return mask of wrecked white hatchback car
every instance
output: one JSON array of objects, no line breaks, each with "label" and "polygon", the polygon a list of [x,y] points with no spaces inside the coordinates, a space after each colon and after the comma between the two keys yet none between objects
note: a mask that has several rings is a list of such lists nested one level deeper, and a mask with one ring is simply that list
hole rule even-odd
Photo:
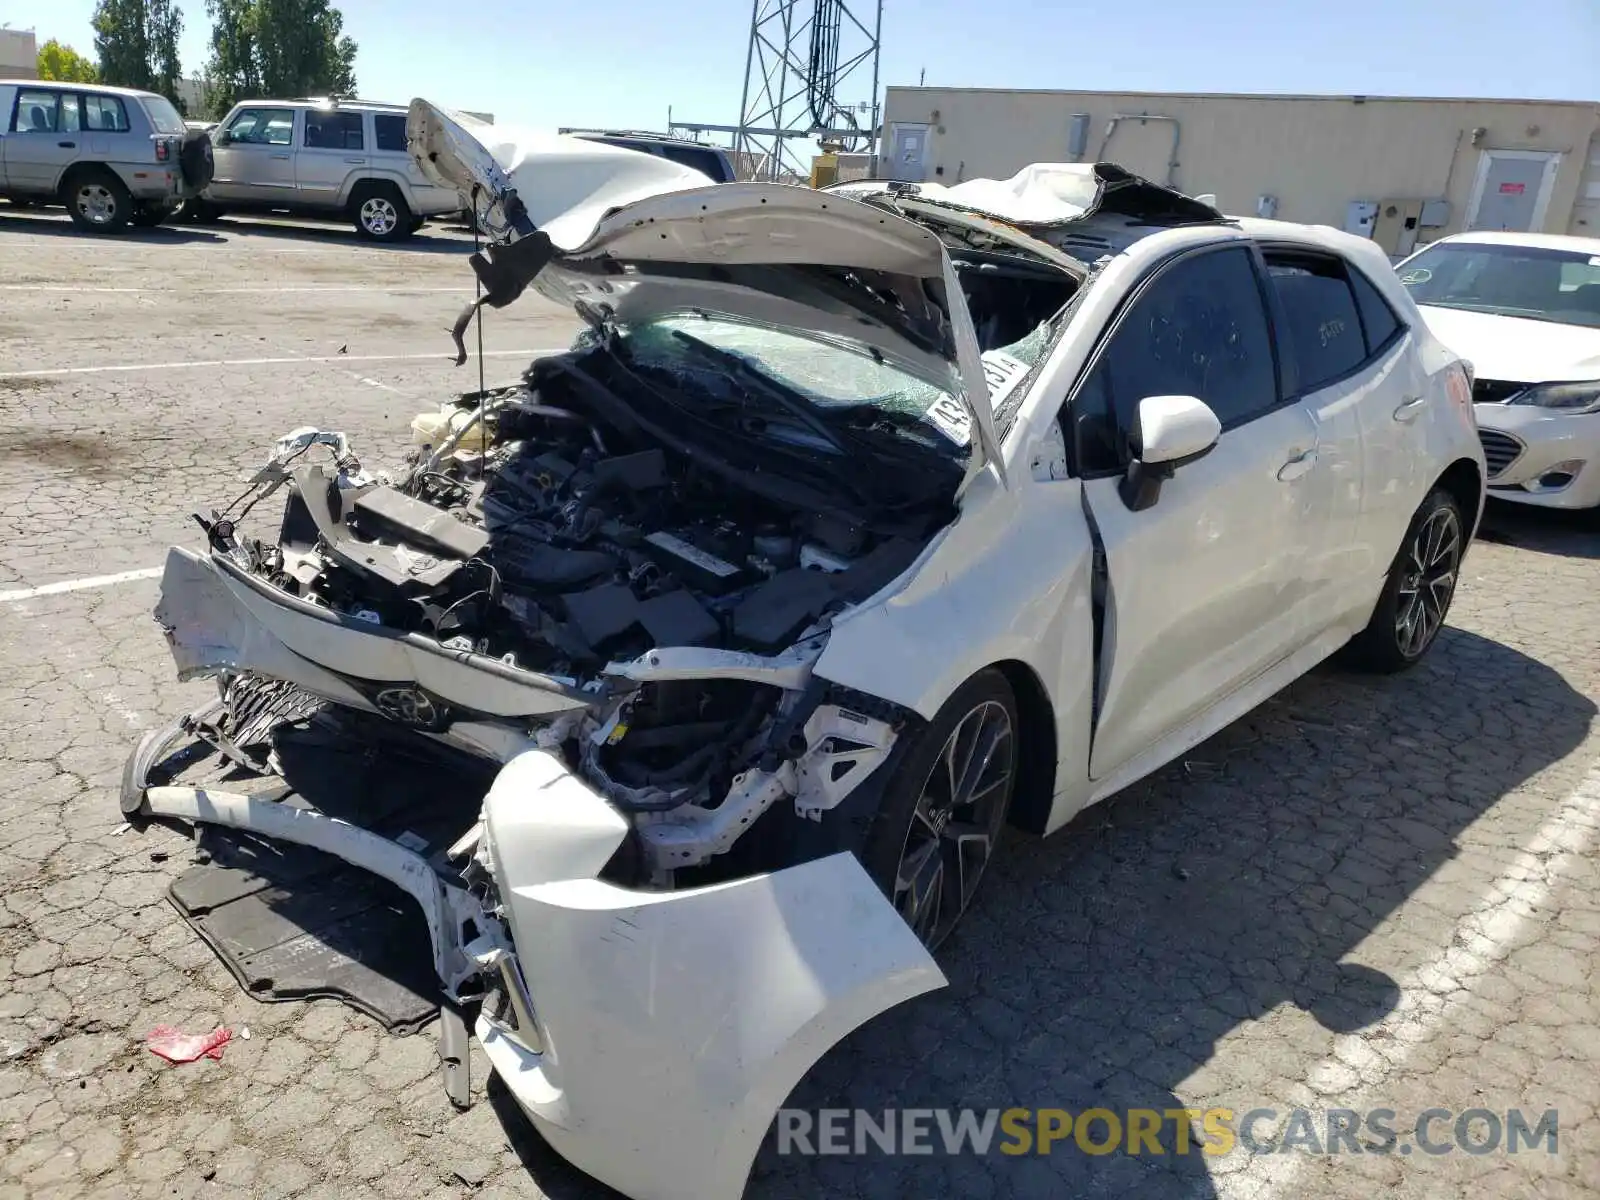
[{"label": "wrecked white hatchback car", "polygon": [[[712,185],[655,158],[564,139],[518,139],[416,101],[408,120],[411,148],[427,173],[464,194],[493,240],[473,261],[487,305],[506,306],[528,287],[571,306],[588,326],[570,350],[534,361],[518,383],[470,394],[417,422],[424,445],[388,475],[360,463],[342,434],[310,427],[288,434],[234,506],[200,515],[204,546],[171,550],[157,611],[182,677],[217,676],[219,701],[144,742],[130,761],[122,805],[132,819],[175,818],[327,854],[400,887],[426,914],[447,1062],[464,1062],[463,1005],[496,1072],[558,1153],[630,1197],[691,1200],[738,1196],[777,1106],[826,1049],[880,1011],[944,983],[930,953],[969,906],[1005,823],[1045,833],[1200,741],[1338,649],[1389,671],[1418,661],[1439,633],[1483,499],[1467,367],[1433,340],[1378,249],[1332,230],[1226,219],[1206,205],[1108,166],[1043,167],[981,187]],[[401,833],[277,796],[161,784],[157,767],[180,737],[196,734],[240,764],[275,771],[285,731],[321,712],[350,717],[335,738],[383,737],[384,757],[430,747],[491,769],[478,790],[452,777],[470,805],[440,831]],[[274,492],[283,499],[275,532],[250,525]]]}]

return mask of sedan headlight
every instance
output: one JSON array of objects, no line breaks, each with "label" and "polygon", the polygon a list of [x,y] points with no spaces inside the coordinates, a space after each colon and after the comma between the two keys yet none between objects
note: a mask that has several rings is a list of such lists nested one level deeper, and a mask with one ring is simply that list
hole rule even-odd
[{"label": "sedan headlight", "polygon": [[1578,414],[1600,412],[1600,380],[1537,385],[1526,390],[1511,399],[1510,403],[1517,405],[1529,405],[1571,414]]}]

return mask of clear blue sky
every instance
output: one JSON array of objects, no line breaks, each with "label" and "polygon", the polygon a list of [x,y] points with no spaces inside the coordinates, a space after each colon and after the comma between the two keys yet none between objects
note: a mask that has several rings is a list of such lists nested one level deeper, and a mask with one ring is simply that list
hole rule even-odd
[{"label": "clear blue sky", "polygon": [[[883,83],[914,84],[924,68],[929,85],[1182,91],[1294,92],[1600,99],[1600,0],[1390,0],[1368,4],[1302,0],[1151,0],[1070,5],[1041,0],[886,0],[884,18]],[[364,97],[404,102],[419,94],[449,107],[491,111],[499,121],[548,127],[569,123],[664,127],[669,104],[677,118],[729,124],[737,119],[750,14],[749,0],[561,0],[343,0],[346,30],[360,43],[356,74]],[[92,57],[91,0],[0,0],[0,22],[58,37]],[[204,0],[180,0],[186,24],[181,53],[186,74],[200,69],[209,53]]]}]

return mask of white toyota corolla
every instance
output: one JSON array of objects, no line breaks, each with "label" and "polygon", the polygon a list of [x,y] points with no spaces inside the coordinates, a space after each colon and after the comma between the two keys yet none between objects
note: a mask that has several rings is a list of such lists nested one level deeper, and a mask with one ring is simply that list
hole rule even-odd
[{"label": "white toyota corolla", "polygon": [[[1044,834],[1192,747],[1343,647],[1357,664],[1388,672],[1417,663],[1440,632],[1483,501],[1484,474],[1466,366],[1436,340],[1377,248],[1330,229],[1224,217],[1206,205],[1107,165],[1048,166],[948,189],[867,184],[829,191],[754,182],[713,186],[661,159],[569,140],[516,137],[415,102],[408,135],[423,169],[467,196],[494,241],[474,262],[488,305],[503,307],[529,287],[574,309],[589,327],[569,351],[537,359],[518,384],[468,396],[417,424],[429,444],[387,477],[368,472],[336,431],[297,429],[275,447],[250,499],[202,518],[204,545],[171,550],[157,611],[182,676],[219,676],[222,700],[180,726],[246,762],[265,687],[381,718],[399,737],[472,752],[499,773],[442,841],[388,837],[310,807],[210,789],[152,785],[151,769],[175,733],[152,734],[130,761],[123,801],[130,818],[181,818],[314,847],[394,881],[426,914],[442,994],[457,1004],[482,1000],[474,1030],[495,1070],[556,1151],[630,1197],[717,1200],[737,1196],[777,1107],[825,1050],[878,1012],[945,982],[930,953],[970,905],[1006,822]],[[276,531],[250,537],[246,510],[274,488],[286,495]]]},{"label": "white toyota corolla", "polygon": [[1490,494],[1508,500],[1563,509],[1593,509],[1600,505],[1600,239],[1537,234],[1482,232],[1443,238],[1404,261],[1397,270],[1435,335],[1473,363],[1477,420],[1488,466]]}]

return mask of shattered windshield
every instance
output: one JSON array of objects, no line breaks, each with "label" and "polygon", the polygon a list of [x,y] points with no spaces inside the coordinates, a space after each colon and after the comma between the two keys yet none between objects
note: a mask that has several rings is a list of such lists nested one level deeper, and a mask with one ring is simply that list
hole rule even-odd
[{"label": "shattered windshield", "polygon": [[1460,242],[1439,244],[1424,251],[1400,268],[1399,279],[1419,305],[1459,309],[1573,325],[1600,328],[1600,257],[1587,252],[1509,244]]},{"label": "shattered windshield", "polygon": [[745,390],[754,404],[785,407],[803,424],[806,416],[794,410],[810,408],[825,426],[860,427],[881,422],[885,432],[943,449],[954,457],[964,457],[969,423],[963,405],[952,391],[942,389],[866,351],[779,328],[699,315],[663,317],[622,330],[631,359],[692,377],[746,375],[746,383],[772,385]]}]

